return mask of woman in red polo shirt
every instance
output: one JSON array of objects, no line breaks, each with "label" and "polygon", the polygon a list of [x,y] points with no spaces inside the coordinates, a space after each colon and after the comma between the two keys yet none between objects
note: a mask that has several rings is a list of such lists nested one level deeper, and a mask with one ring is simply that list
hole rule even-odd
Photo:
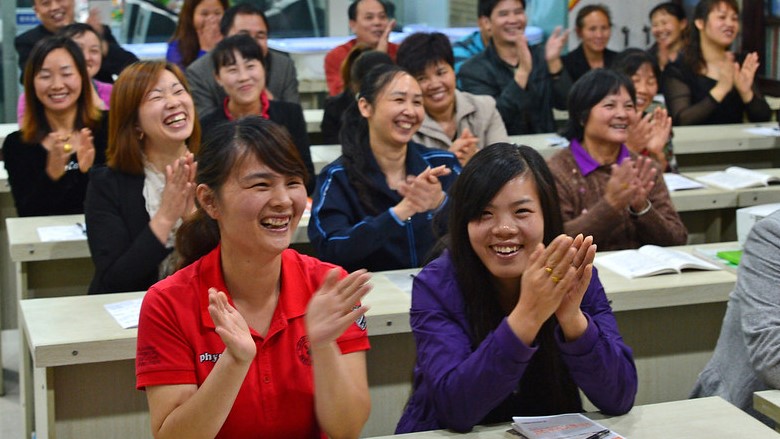
[{"label": "woman in red polo shirt", "polygon": [[370,410],[364,351],[369,348],[361,299],[368,291],[369,275],[363,270],[347,275],[342,269],[287,249],[306,204],[306,169],[285,129],[255,115],[214,126],[199,153],[196,181],[197,211],[178,230],[176,245],[186,267],[151,287],[144,300],[139,321],[136,365],[137,387],[147,391],[153,433],[156,438],[180,437],[195,438],[347,438],[358,437]]}]

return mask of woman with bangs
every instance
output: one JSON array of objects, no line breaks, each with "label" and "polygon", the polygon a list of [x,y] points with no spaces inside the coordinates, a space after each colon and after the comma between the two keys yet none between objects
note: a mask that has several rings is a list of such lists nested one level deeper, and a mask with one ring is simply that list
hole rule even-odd
[{"label": "woman with bangs", "polygon": [[19,130],[8,135],[3,144],[3,157],[18,216],[30,216],[76,214],[84,212],[84,199],[89,179],[88,172],[91,167],[105,163],[106,138],[108,114],[100,111],[92,98],[90,80],[82,51],[75,42],[65,37],[50,37],[42,40],[34,47],[24,72],[25,108]]},{"label": "woman with bangs", "polygon": [[136,367],[137,387],[146,391],[150,413],[152,434],[155,438],[197,438],[334,439],[359,437],[370,411],[365,352],[369,346],[361,300],[368,291],[370,275],[363,270],[347,275],[344,270],[288,248],[305,207],[307,171],[286,130],[255,115],[213,126],[198,156],[196,212],[178,230],[177,247],[182,253],[182,269],[151,287],[144,298],[139,320]]},{"label": "woman with bangs", "polygon": [[200,129],[187,83],[179,69],[168,62],[144,61],[133,64],[123,71],[113,86],[107,166],[93,170],[85,202],[85,212],[91,256],[95,265],[95,274],[89,289],[89,294],[144,290],[175,270],[178,257],[173,247],[175,233],[182,220],[194,210],[194,178],[197,166],[193,158],[200,144]]},{"label": "woman with bangs", "polygon": [[[310,175],[315,175],[309,147],[309,140],[302,108],[299,104],[269,99],[266,87],[266,74],[264,66],[264,56],[256,41],[245,34],[238,34],[226,38],[219,43],[211,54],[217,83],[221,86],[227,95],[221,108],[201,117],[201,126],[210,127],[222,122],[236,119],[250,115],[257,115],[276,123],[286,128],[293,139],[296,147],[305,164]],[[306,187],[310,193],[313,189],[313,182]]]},{"label": "woman with bangs", "polygon": [[463,432],[479,424],[506,422],[514,416],[538,416],[583,411],[579,390],[603,413],[617,416],[631,410],[637,390],[637,375],[630,348],[622,341],[615,319],[593,263],[596,250],[592,236],[565,236],[554,180],[542,157],[530,147],[498,143],[483,148],[468,163],[450,191],[449,231],[443,243],[444,251],[418,274],[413,281],[410,321],[417,347],[417,361],[414,372],[414,390],[397,427],[396,434],[445,428]]},{"label": "woman with bangs", "polygon": [[[74,23],[64,27],[58,31],[57,35],[67,37],[76,42],[83,52],[91,87],[89,89],[91,93],[94,104],[101,110],[108,110],[110,106],[110,96],[112,88],[112,84],[102,82],[95,79],[95,75],[100,71],[103,56],[102,51],[102,47],[103,41],[101,37],[90,25],[83,23]],[[21,123],[26,105],[26,96],[24,92],[19,96],[17,108],[17,118]]]},{"label": "woman with bangs", "polygon": [[324,168],[318,177],[317,186],[313,196],[311,220],[307,231],[312,244],[320,259],[343,266],[349,270],[363,268],[373,271],[420,267],[435,242],[437,231],[445,226],[434,221],[435,214],[448,206],[446,192],[460,171],[460,164],[452,153],[423,146],[411,140],[424,118],[422,90],[414,78],[398,66],[382,64],[373,68],[362,81],[357,101],[350,106],[344,116],[341,132],[342,156]]},{"label": "woman with bangs", "polygon": [[612,24],[610,11],[607,6],[601,4],[585,5],[579,11],[575,20],[576,33],[581,43],[575,50],[562,57],[563,64],[574,83],[587,72],[592,69],[599,68],[609,68],[618,53],[607,48],[611,35]]},{"label": "woman with bangs", "polygon": [[413,140],[428,147],[448,150],[456,155],[463,166],[478,150],[487,145],[508,140],[506,129],[492,97],[484,95],[477,95],[457,90],[452,48],[448,38],[442,33],[417,33],[407,37],[399,47],[397,55],[397,63],[417,79],[423,94],[425,117],[419,129],[413,136]]},{"label": "woman with bangs", "polygon": [[676,61],[688,43],[688,23],[685,11],[681,5],[673,2],[665,2],[655,6],[650,12],[649,16],[651,23],[651,32],[656,41],[647,51],[655,58],[660,70],[664,70],[667,64]]},{"label": "woman with bangs", "polygon": [[760,65],[757,52],[750,52],[739,62],[730,49],[739,34],[740,26],[739,7],[736,0],[702,0],[695,6],[690,41],[683,54],[677,61],[668,65],[663,74],[663,90],[666,103],[675,125],[700,125],[742,123],[746,117],[751,122],[769,121],[771,112],[768,104],[761,94],[755,81],[755,75]]},{"label": "woman with bangs", "polygon": [[632,80],[620,73],[611,70],[597,69],[587,73],[573,86],[569,96],[569,119],[564,136],[570,140],[570,147],[557,153],[547,161],[555,179],[566,233],[592,235],[599,248],[606,251],[638,248],[648,243],[661,246],[684,245],[687,240],[687,231],[671,200],[659,165],[650,158],[632,152],[626,145],[633,120],[637,119],[636,94]]}]

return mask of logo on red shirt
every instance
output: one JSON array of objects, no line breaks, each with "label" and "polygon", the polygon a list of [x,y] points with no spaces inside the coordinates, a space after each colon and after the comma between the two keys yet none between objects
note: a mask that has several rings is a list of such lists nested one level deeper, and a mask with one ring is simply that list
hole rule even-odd
[{"label": "logo on red shirt", "polygon": [[296,345],[296,352],[298,357],[302,364],[307,366],[311,366],[312,362],[311,357],[310,342],[307,336],[302,336],[298,341]]},{"label": "logo on red shirt", "polygon": [[204,353],[200,354],[199,359],[200,363],[211,362],[216,363],[219,358],[220,358],[221,354],[222,353]]}]

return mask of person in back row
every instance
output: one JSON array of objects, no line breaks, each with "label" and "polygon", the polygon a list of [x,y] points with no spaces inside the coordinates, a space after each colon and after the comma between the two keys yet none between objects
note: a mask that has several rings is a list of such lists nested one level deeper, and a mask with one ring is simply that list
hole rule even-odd
[{"label": "person in back row", "polygon": [[575,50],[562,57],[563,64],[574,83],[588,71],[595,68],[609,68],[617,53],[607,48],[610,39],[612,23],[609,9],[604,4],[593,4],[582,7],[577,14],[575,22],[576,33],[581,43]]},{"label": "person in back row", "polygon": [[740,123],[746,118],[752,122],[768,121],[771,117],[771,111],[768,104],[761,94],[755,81],[755,76],[760,64],[758,54],[754,52],[747,54],[743,60],[736,60],[730,48],[740,32],[739,6],[736,0],[701,0],[695,7],[690,40],[683,53],[675,62],[669,63],[663,73],[663,90],[666,103],[675,125],[698,125]]},{"label": "person in back row", "polygon": [[326,55],[324,61],[325,78],[327,82],[329,96],[335,96],[342,92],[347,85],[343,83],[340,74],[340,67],[351,49],[357,44],[365,44],[371,49],[387,53],[394,60],[398,48],[396,44],[389,42],[389,36],[396,20],[389,20],[387,7],[382,0],[353,0],[348,9],[349,26],[355,37],[347,42],[330,50]]},{"label": "person in back row", "polygon": [[[222,106],[211,113],[200,117],[201,126],[212,127],[221,122],[238,119],[250,115],[257,115],[283,126],[290,133],[298,152],[310,175],[315,175],[310,152],[308,136],[302,108],[297,103],[270,100],[265,85],[265,74],[262,51],[252,38],[243,34],[237,34],[226,38],[219,43],[211,54],[217,82],[227,94]],[[306,186],[310,194],[314,187],[312,183]]]},{"label": "person in back row", "polygon": [[[266,89],[268,93],[269,99],[295,103],[299,103],[297,74],[294,63],[287,54],[269,48],[267,44],[270,30],[264,13],[260,10],[248,3],[242,3],[226,10],[220,23],[220,32],[225,36],[230,36],[238,34],[246,34],[253,38],[262,51],[264,58],[264,67],[266,74]],[[222,107],[226,94],[216,81],[213,61],[210,55],[205,55],[193,62],[187,69],[185,73],[190,86],[197,111],[201,117]]]},{"label": "person in back row", "polygon": [[[18,64],[21,71],[20,82],[23,83],[25,66],[35,44],[45,37],[54,35],[58,31],[65,26],[75,22],[75,0],[33,0],[33,9],[40,21],[39,25],[19,35],[13,40],[18,56]],[[88,24],[100,35],[103,42],[103,61],[95,79],[105,83],[113,83],[115,78],[127,66],[138,60],[134,54],[122,48],[113,35],[109,27],[101,23],[98,9],[92,9],[87,20]]]},{"label": "person in back row", "polygon": [[561,53],[569,32],[556,29],[543,46],[530,47],[524,34],[527,20],[524,0],[479,0],[480,16],[489,17],[492,38],[486,50],[464,63],[457,77],[461,90],[477,95],[488,95],[494,98],[509,135],[540,133],[555,131],[556,127],[552,108],[565,109],[568,92],[572,82],[561,61]]},{"label": "person in back row", "polygon": [[412,141],[412,137],[424,119],[422,92],[416,80],[397,65],[379,65],[370,71],[362,82],[358,100],[351,105],[344,117],[341,134],[342,156],[324,168],[318,177],[308,229],[309,238],[320,259],[344,266],[348,270],[364,268],[374,271],[417,267],[423,264],[435,241],[434,214],[447,205],[446,192],[460,171],[460,164],[451,152],[427,148]]},{"label": "person in back row", "polygon": [[473,95],[456,89],[452,49],[448,38],[442,33],[417,33],[407,37],[399,48],[397,58],[398,64],[418,80],[423,93],[423,102],[425,110],[425,118],[420,128],[414,136],[413,140],[428,147],[444,149],[454,153],[463,166],[480,149],[487,145],[508,140],[505,127],[492,97]]},{"label": "person in back row", "polygon": [[636,117],[636,98],[632,81],[624,75],[611,70],[597,69],[588,72],[573,86],[569,98],[569,119],[565,134],[570,142],[569,147],[550,158],[548,164],[556,182],[565,232],[570,235],[581,234],[592,235],[599,248],[606,251],[635,248],[648,244],[666,246],[686,244],[687,231],[672,203],[659,166],[651,159],[631,152],[625,145],[631,120]]}]

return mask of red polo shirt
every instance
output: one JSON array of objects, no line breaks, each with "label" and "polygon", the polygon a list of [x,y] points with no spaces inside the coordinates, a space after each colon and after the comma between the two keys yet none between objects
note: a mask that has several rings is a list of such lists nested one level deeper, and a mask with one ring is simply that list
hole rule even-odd
[{"label": "red polo shirt", "polygon": [[[257,354],[249,370],[231,411],[216,438],[325,438],[315,418],[313,392],[313,377],[304,317],[308,302],[321,283],[326,273],[335,266],[287,249],[282,254],[281,292],[265,339],[251,329],[257,348]],[[214,325],[208,312],[208,288],[213,287],[226,293],[231,304],[232,300],[222,277],[219,246],[204,257],[151,287],[144,299],[139,320],[136,364],[137,388],[144,389],[147,385],[202,384],[226,347],[214,329]],[[337,341],[343,354],[369,349],[367,332],[355,323]]]},{"label": "red polo shirt", "polygon": [[[341,65],[347,57],[350,51],[357,43],[356,37],[347,42],[334,48],[325,55],[324,62],[324,66],[326,81],[328,87],[329,95],[334,96],[344,91],[345,83],[344,85],[341,76]],[[395,62],[397,51],[399,46],[394,43],[388,43],[388,48],[387,53]]]}]

